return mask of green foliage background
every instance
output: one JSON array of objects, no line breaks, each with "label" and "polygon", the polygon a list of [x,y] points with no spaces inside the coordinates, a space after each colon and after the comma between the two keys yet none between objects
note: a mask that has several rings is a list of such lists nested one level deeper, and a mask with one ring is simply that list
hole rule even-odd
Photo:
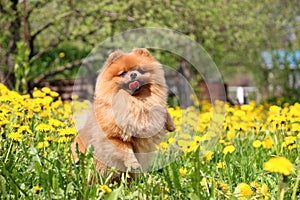
[{"label": "green foliage background", "polygon": [[[29,0],[20,2],[16,0],[0,0],[0,39],[1,49],[0,54],[2,58],[0,62],[1,69],[0,80],[11,87],[24,92],[34,86],[33,82],[39,82],[34,78],[48,71],[55,70],[69,62],[83,58],[98,44],[109,37],[127,30],[142,27],[152,27],[167,28],[181,32],[192,38],[201,45],[212,57],[223,76],[225,81],[234,84],[241,81],[246,76],[238,77],[233,77],[238,73],[245,75],[250,79],[250,84],[258,87],[263,98],[274,96],[279,86],[287,90],[296,90],[285,81],[287,74],[292,73],[288,68],[287,73],[274,69],[266,69],[261,58],[261,51],[271,51],[275,49],[282,49],[293,51],[299,47],[299,7],[299,2],[295,0],[285,0],[247,1],[231,0],[207,1],[203,0],[129,1],[110,1],[106,0],[86,1],[70,1],[56,0],[52,1],[40,0],[33,1]],[[24,49],[30,53],[23,61],[28,63],[30,77],[25,74],[28,88],[23,88],[16,83],[16,79],[23,79],[16,75],[14,68],[19,56],[16,43],[24,42]],[[58,54],[61,50],[66,53],[65,59],[59,59]],[[75,73],[63,72],[63,76],[57,78],[68,77]],[[179,62],[169,62],[174,68],[178,68]],[[168,60],[168,56],[160,55],[161,60]],[[271,73],[278,81],[274,81],[270,75]],[[199,81],[199,77],[192,77],[195,81]],[[73,63],[75,69],[77,63]]]}]

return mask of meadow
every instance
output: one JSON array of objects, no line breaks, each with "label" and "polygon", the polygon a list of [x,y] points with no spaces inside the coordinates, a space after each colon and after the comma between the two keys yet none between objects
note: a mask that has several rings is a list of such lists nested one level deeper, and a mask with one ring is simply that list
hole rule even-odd
[{"label": "meadow", "polygon": [[168,155],[176,149],[177,154],[172,161],[159,170],[155,170],[148,173],[141,174],[128,185],[125,173],[120,184],[110,182],[114,169],[105,176],[96,175],[97,180],[95,184],[90,184],[91,177],[96,173],[91,148],[86,155],[81,154],[79,162],[74,163],[70,150],[70,145],[77,133],[72,113],[87,109],[88,102],[65,102],[60,99],[59,95],[48,88],[37,89],[31,94],[22,95],[9,89],[4,85],[0,84],[0,199],[7,199],[242,199],[300,199],[299,181],[300,177],[299,155],[300,149],[300,102],[292,105],[286,104],[279,106],[267,104],[261,104],[257,105],[253,102],[247,105],[232,106],[219,102],[225,109],[225,116],[219,129],[213,128],[211,117],[214,109],[219,109],[206,102],[201,102],[198,106],[200,113],[194,112],[197,107],[191,107],[184,109],[178,107],[169,109],[177,128],[175,132],[168,134],[166,139],[157,146],[159,155],[163,157]]}]

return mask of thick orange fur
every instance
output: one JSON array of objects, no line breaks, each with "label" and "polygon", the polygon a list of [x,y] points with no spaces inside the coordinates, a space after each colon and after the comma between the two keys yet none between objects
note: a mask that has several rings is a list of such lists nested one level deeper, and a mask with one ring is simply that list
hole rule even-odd
[{"label": "thick orange fur", "polygon": [[[118,171],[125,171],[129,168],[134,170],[138,169],[147,170],[155,150],[155,146],[160,142],[161,138],[166,131],[174,131],[175,127],[172,119],[167,110],[167,87],[165,82],[163,70],[161,66],[146,49],[135,49],[129,53],[118,51],[111,54],[101,70],[96,83],[95,96],[93,106],[84,126],[80,131],[72,145],[73,156],[77,159],[76,148],[77,143],[80,151],[84,153],[88,145],[94,145],[94,158],[97,165],[97,170],[103,172],[107,166],[110,167],[114,166]],[[139,86],[138,90],[133,90],[132,86],[128,86],[128,83],[133,82],[132,76],[133,72],[137,76],[135,84]]]}]

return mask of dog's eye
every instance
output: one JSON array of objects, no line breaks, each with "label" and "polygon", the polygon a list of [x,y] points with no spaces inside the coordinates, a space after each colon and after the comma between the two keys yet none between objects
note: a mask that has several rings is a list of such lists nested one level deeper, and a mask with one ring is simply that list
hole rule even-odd
[{"label": "dog's eye", "polygon": [[144,74],[145,72],[141,69],[137,69],[137,70],[140,74]]},{"label": "dog's eye", "polygon": [[124,77],[127,73],[128,72],[122,72],[118,75]]}]

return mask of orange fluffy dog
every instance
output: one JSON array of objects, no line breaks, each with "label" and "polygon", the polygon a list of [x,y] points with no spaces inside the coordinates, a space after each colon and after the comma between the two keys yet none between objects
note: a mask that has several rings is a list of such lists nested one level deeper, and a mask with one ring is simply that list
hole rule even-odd
[{"label": "orange fluffy dog", "polygon": [[111,54],[101,70],[96,83],[94,104],[84,126],[79,133],[72,145],[72,153],[77,160],[76,147],[77,143],[81,152],[85,152],[87,147],[91,144],[94,148],[94,159],[98,170],[103,173],[107,167],[116,167],[117,171],[123,172],[129,169],[134,170],[147,170],[156,147],[166,130],[171,131],[175,130],[172,118],[167,110],[167,88],[164,76],[164,72],[160,63],[156,61],[146,49],[135,49],[129,53],[118,51]]}]

